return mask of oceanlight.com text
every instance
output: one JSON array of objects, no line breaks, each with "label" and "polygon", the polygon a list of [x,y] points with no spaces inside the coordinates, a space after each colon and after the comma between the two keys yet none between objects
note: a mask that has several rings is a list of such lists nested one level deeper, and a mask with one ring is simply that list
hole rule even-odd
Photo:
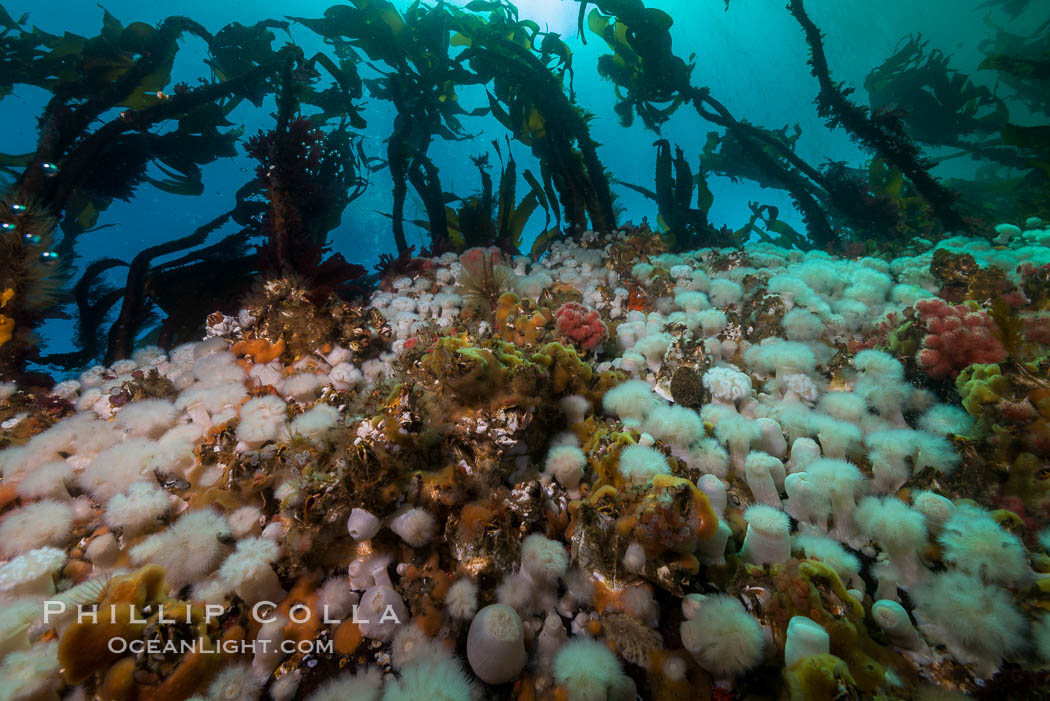
[{"label": "oceanlight.com text", "polygon": [[205,644],[203,639],[191,640],[156,640],[127,639],[116,637],[109,640],[107,646],[110,653],[121,654],[175,655],[192,653],[209,654],[265,654],[275,649],[285,654],[301,653],[306,654],[315,654],[334,653],[333,640],[285,640],[281,641],[261,639],[252,641],[234,640],[226,640]]}]

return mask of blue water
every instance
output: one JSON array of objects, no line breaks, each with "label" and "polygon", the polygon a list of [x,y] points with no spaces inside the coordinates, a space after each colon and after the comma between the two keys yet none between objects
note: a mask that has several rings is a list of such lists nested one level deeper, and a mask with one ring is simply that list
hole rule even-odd
[{"label": "blue water", "polygon": [[[812,164],[829,159],[862,164],[864,157],[841,130],[828,131],[817,116],[812,101],[818,89],[808,70],[803,33],[780,2],[769,0],[733,0],[727,12],[723,0],[653,0],[647,3],[673,15],[675,51],[682,58],[695,53],[694,85],[704,85],[736,115],[771,129],[798,123],[803,131],[796,150]],[[908,33],[921,33],[932,45],[952,55],[952,66],[989,85],[995,76],[973,72],[980,57],[975,43],[989,31],[984,18],[1004,25],[1007,19],[979,6],[981,0],[889,1],[876,4],[825,0],[806,3],[812,19],[823,29],[833,77],[857,88],[863,102],[863,80],[869,70],[891,55],[897,42]],[[178,197],[142,185],[132,202],[114,202],[98,221],[110,227],[82,236],[77,245],[78,268],[99,257],[117,255],[129,259],[142,248],[185,234],[231,207],[233,191],[251,177],[254,166],[244,155],[206,165],[204,172],[205,194],[199,197]],[[518,3],[522,17],[531,17],[567,38],[575,53],[576,93],[580,104],[597,116],[591,127],[605,165],[618,178],[652,188],[656,135],[637,125],[622,129],[613,112],[614,86],[598,78],[593,66],[605,45],[593,34],[585,47],[576,36],[577,3],[566,0],[524,0]],[[291,14],[318,18],[331,3],[327,1],[278,2],[271,0],[224,2],[194,0],[154,3],[114,0],[104,6],[125,25],[133,21],[157,22],[167,15],[186,14],[214,32],[232,20],[247,24]],[[350,205],[331,241],[333,249],[369,268],[394,246],[385,212],[390,212],[390,176],[383,171],[373,174],[368,192]],[[467,156],[485,153],[492,138],[502,138],[504,131],[491,117],[466,119],[466,126],[477,138],[472,142],[435,142],[429,153],[441,171],[443,189],[467,196],[479,187],[477,173]],[[14,19],[28,12],[29,23],[53,34],[68,31],[93,37],[100,29],[103,10],[93,2],[61,0],[20,0],[3,4]],[[711,178],[716,201],[709,217],[715,226],[741,227],[747,217],[749,200],[779,206],[783,218],[800,230],[803,226],[783,192],[759,189],[754,183]],[[0,103],[0,152],[25,153],[34,150],[36,119],[48,95],[22,85]],[[693,167],[710,126],[689,111],[681,110],[665,125],[662,136],[683,147]],[[388,105],[366,98],[364,148],[369,155],[383,156],[393,114]],[[208,76],[202,41],[191,38],[182,42],[173,82]],[[655,205],[636,193],[617,185],[622,221],[655,220]],[[271,127],[272,100],[259,110],[246,103],[233,113],[232,120],[246,125],[246,136]],[[72,321],[55,320],[40,328],[49,353],[72,350]],[[293,24],[288,38],[308,50],[322,47],[312,31]],[[537,166],[523,145],[513,146],[521,169]],[[407,225],[409,244],[426,245],[425,233]],[[421,207],[410,193],[405,219],[422,217]],[[471,103],[465,92],[464,105],[468,109],[485,103]],[[394,0],[403,9],[409,2]]]}]

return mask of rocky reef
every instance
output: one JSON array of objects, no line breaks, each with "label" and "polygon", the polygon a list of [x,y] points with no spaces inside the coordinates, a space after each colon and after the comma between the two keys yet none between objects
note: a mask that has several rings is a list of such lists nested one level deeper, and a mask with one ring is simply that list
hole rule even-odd
[{"label": "rocky reef", "polygon": [[673,253],[645,229],[625,228],[554,242],[541,260],[480,248],[428,258],[404,258],[363,304],[318,297],[293,278],[275,278],[251,293],[239,313],[208,316],[206,338],[165,351],[152,346],[45,390],[11,383],[0,386],[0,601],[0,697],[138,699],[434,699],[935,698],[1046,693],[1050,658],[1050,545],[1046,467],[1050,458],[1050,230],[1033,218],[996,239],[954,238],[914,247],[896,258],[849,258],[764,244]]}]

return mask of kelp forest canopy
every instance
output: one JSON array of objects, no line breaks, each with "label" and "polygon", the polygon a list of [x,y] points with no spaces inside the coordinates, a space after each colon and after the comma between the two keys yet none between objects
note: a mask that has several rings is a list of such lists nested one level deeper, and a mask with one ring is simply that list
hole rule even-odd
[{"label": "kelp forest canopy", "polygon": [[[815,109],[829,130],[844,130],[866,155],[865,162],[810,162],[795,150],[801,127],[762,124],[734,112],[697,78],[696,61],[672,44],[672,15],[637,0],[578,0],[578,38],[547,31],[507,0],[475,0],[460,8],[443,2],[414,2],[402,11],[386,0],[348,0],[314,16],[287,16],[210,31],[190,17],[172,16],[154,26],[104,12],[98,35],[50,34],[0,9],[0,99],[11,99],[25,85],[49,94],[38,120],[37,143],[22,153],[0,155],[8,186],[0,216],[4,236],[0,250],[0,375],[19,375],[30,361],[69,369],[127,357],[142,337],[167,347],[200,335],[201,320],[215,310],[233,313],[258,280],[295,277],[318,299],[363,294],[385,273],[412,266],[414,256],[492,245],[509,254],[542,255],[551,242],[587,230],[608,231],[625,222],[615,192],[630,189],[653,201],[653,229],[671,250],[739,246],[750,240],[851,255],[902,252],[918,238],[931,241],[953,234],[985,235],[998,222],[1050,215],[1050,20],[1024,36],[991,26],[979,71],[994,76],[994,90],[953,68],[952,58],[919,35],[903,36],[897,50],[854,88],[836,80],[836,66],[824,50],[825,34],[799,0],[774,9],[796,24],[809,53]],[[107,210],[115,201],[132,201],[151,188],[190,198],[205,192],[204,167],[243,153],[257,165],[229,194],[228,211],[192,231],[129,255],[77,261],[80,236],[106,236]],[[654,178],[608,172],[602,156],[616,145],[598,143],[591,132],[594,116],[577,97],[575,82],[599,78],[615,93],[617,118],[625,130],[636,123],[653,134]],[[352,229],[354,204],[382,168],[393,182],[389,249],[375,274],[330,250],[332,232],[343,222]],[[785,192],[805,223],[800,231],[773,205],[756,199],[734,228],[710,222],[715,176]],[[477,169],[472,192],[452,192],[434,160],[433,146],[450,141]],[[77,351],[58,354],[42,349],[33,329],[59,313],[77,320]],[[207,79],[173,83],[173,67],[188,40],[204,42]],[[672,117],[690,120],[708,136],[700,153],[688,153],[660,130]],[[235,117],[246,103],[271,112],[269,128],[251,135]],[[977,164],[972,178],[946,177],[939,165],[960,158]],[[596,66],[574,60],[577,40],[604,45]],[[364,106],[387,104],[394,117],[387,124],[369,123]],[[306,50],[292,39],[305,31],[319,40],[321,51]],[[494,120],[503,131],[477,138],[482,119]],[[381,133],[382,149],[366,149],[361,135]],[[425,231],[425,252],[408,244]],[[1009,10],[1016,2],[992,0]]]}]

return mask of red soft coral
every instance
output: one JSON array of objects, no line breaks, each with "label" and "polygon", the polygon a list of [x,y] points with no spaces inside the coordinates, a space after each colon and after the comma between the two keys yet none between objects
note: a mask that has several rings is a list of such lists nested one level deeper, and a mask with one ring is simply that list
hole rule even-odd
[{"label": "red soft coral", "polygon": [[486,269],[503,263],[501,252],[497,248],[493,247],[486,248],[482,247],[475,247],[464,251],[460,258],[460,263],[470,275],[480,277],[484,275]]},{"label": "red soft coral", "polygon": [[917,357],[920,364],[930,377],[936,379],[954,379],[961,370],[974,363],[996,363],[1005,360],[1006,352],[998,337],[994,320],[984,310],[975,310],[965,305],[951,305],[940,299],[933,298],[921,300],[915,305],[918,318],[925,324],[926,330],[922,348]]},{"label": "red soft coral", "polygon": [[608,330],[596,311],[574,302],[566,302],[555,312],[556,326],[557,330],[577,344],[582,350],[587,351],[593,348],[603,341],[608,335]]}]

